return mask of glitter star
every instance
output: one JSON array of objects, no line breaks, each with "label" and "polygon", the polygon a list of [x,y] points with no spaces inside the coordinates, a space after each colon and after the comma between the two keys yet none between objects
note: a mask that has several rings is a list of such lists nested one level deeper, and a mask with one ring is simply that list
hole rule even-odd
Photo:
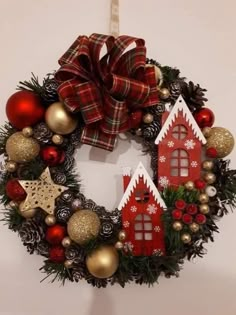
[{"label": "glitter star", "polygon": [[52,180],[49,168],[46,168],[40,176],[38,180],[23,180],[19,181],[20,185],[23,187],[27,194],[23,207],[22,212],[29,210],[29,209],[40,208],[49,214],[54,214],[55,206],[55,199],[63,192],[68,189],[67,187],[55,184]]}]

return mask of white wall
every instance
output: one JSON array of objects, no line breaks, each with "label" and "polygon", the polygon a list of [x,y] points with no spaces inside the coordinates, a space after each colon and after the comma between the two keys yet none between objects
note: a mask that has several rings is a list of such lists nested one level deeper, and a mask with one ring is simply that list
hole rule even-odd
[{"label": "white wall", "polygon": [[[236,214],[231,214],[223,219],[219,224],[221,231],[220,235],[216,235],[216,243],[208,245],[208,255],[202,260],[198,259],[193,263],[186,263],[179,279],[161,279],[159,284],[151,288],[128,285],[125,290],[117,286],[102,290],[94,289],[85,283],[79,284],[67,283],[64,289],[57,284],[39,283],[43,276],[38,271],[42,261],[40,257],[27,255],[17,236],[1,224],[0,231],[0,314],[19,314],[118,315],[124,314],[203,315],[236,315],[236,255],[235,244],[236,240],[235,225]],[[139,36],[146,39],[149,55],[164,64],[180,67],[184,76],[208,88],[209,105],[216,114],[216,126],[226,126],[236,135],[235,115],[236,85],[236,21],[235,16],[236,4],[234,0],[162,0],[120,0],[121,33]],[[0,96],[2,113],[0,119],[1,124],[5,119],[5,104],[19,80],[28,79],[32,71],[42,77],[48,72],[57,68],[57,60],[79,34],[89,34],[93,32],[109,33],[109,0],[86,1],[76,0],[23,0],[19,1],[9,0],[0,0],[0,7]],[[130,150],[127,142],[121,142],[113,154],[105,154],[96,149],[91,150],[85,146],[77,153],[78,167],[81,174],[87,195],[109,207],[116,205],[121,195],[120,166],[129,162],[134,168],[141,155],[134,144]],[[236,166],[236,150],[231,156],[234,168]],[[141,157],[146,165],[149,159]],[[92,176],[95,169],[99,176]],[[121,156],[116,158],[120,151]]]}]

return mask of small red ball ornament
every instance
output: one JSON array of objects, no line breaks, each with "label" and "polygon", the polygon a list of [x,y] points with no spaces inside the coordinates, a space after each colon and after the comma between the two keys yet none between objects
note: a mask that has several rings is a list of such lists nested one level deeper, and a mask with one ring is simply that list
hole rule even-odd
[{"label": "small red ball ornament", "polygon": [[186,205],[186,202],[183,200],[180,199],[175,202],[175,206],[176,208],[181,210],[185,209]]},{"label": "small red ball ornament", "polygon": [[130,115],[129,124],[131,129],[137,129],[140,125],[142,121],[143,115],[143,114],[142,110],[137,110],[133,112],[132,111]]},{"label": "small red ball ornament", "polygon": [[49,249],[49,258],[52,262],[57,263],[63,263],[65,260],[65,251],[64,247],[60,246],[54,246]]},{"label": "small red ball ornament", "polygon": [[205,188],[206,184],[203,180],[199,179],[194,182],[195,184],[195,188],[201,190],[203,190]]},{"label": "small red ball ornament", "polygon": [[6,184],[6,188],[5,186],[7,196],[12,200],[15,201],[21,201],[25,200],[25,199],[27,195],[25,191],[17,179],[10,179]]},{"label": "small red ball ornament", "polygon": [[208,108],[202,108],[194,113],[194,117],[196,121],[200,128],[210,127],[214,124],[215,118],[214,113]]},{"label": "small red ball ornament", "polygon": [[59,245],[62,241],[63,239],[66,235],[66,230],[64,226],[57,224],[54,225],[49,227],[48,228],[46,232],[46,240],[52,245]]},{"label": "small red ball ornament", "polygon": [[8,100],[6,106],[6,112],[8,119],[13,126],[18,129],[22,129],[33,125],[40,121],[44,118],[45,109],[41,103],[40,97],[34,93],[29,91],[18,91],[11,96]]},{"label": "small red ball ornament", "polygon": [[196,223],[200,224],[204,224],[206,221],[206,216],[203,214],[197,214],[195,217],[195,219]]},{"label": "small red ball ornament", "polygon": [[192,216],[191,215],[186,213],[186,214],[183,215],[182,220],[185,224],[191,224],[193,220]]},{"label": "small red ball ornament", "polygon": [[186,209],[187,213],[191,215],[195,215],[197,213],[198,209],[196,204],[189,204]]},{"label": "small red ball ornament", "polygon": [[212,147],[211,147],[207,149],[206,152],[206,156],[210,158],[217,158],[217,156],[218,154],[216,149]]},{"label": "small red ball ornament", "polygon": [[176,209],[172,211],[172,215],[173,219],[178,220],[182,218],[182,211],[178,209]]},{"label": "small red ball ornament", "polygon": [[47,146],[43,148],[42,148],[40,152],[40,155],[44,162],[49,166],[56,166],[63,163],[65,159],[65,152],[59,148],[55,146]]}]

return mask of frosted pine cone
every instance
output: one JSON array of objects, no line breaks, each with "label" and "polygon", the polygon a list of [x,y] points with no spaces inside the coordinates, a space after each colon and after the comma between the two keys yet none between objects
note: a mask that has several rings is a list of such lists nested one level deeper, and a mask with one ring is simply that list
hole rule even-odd
[{"label": "frosted pine cone", "polygon": [[56,214],[55,215],[57,219],[58,222],[62,223],[66,223],[68,221],[72,214],[72,210],[68,207],[66,206],[62,206],[60,207],[56,210]]},{"label": "frosted pine cone", "polygon": [[23,243],[27,248],[30,253],[32,253],[37,249],[37,245],[44,239],[45,234],[42,226],[38,225],[34,219],[30,219],[24,222],[19,230],[19,235]]},{"label": "frosted pine cone", "polygon": [[33,137],[37,140],[42,144],[47,144],[51,143],[51,139],[53,135],[53,133],[44,122],[41,122],[34,127],[33,132]]}]

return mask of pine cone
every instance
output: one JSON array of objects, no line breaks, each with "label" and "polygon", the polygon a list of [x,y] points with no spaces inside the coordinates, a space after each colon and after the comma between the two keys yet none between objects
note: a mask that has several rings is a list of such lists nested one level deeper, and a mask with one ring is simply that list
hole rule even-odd
[{"label": "pine cone", "polygon": [[85,278],[86,274],[86,270],[85,272],[86,268],[85,265],[81,264],[83,265],[79,265],[72,269],[72,276],[75,282],[79,282],[81,279]]},{"label": "pine cone", "polygon": [[47,144],[51,143],[51,139],[53,135],[53,133],[44,122],[41,122],[34,127],[33,132],[33,137],[37,140],[42,144]]},{"label": "pine cone", "polygon": [[63,166],[65,170],[65,171],[69,171],[72,170],[74,165],[74,160],[75,162],[73,155],[69,155],[67,152],[66,155],[65,160]]},{"label": "pine cone", "polygon": [[172,104],[174,104],[181,93],[181,86],[179,82],[175,82],[171,83],[169,87],[170,95],[170,100]]},{"label": "pine cone", "polygon": [[88,283],[95,287],[99,288],[103,287],[101,288],[105,288],[106,287],[108,283],[108,279],[102,279],[96,278],[89,274],[90,275],[87,275],[86,279]]},{"label": "pine cone", "polygon": [[46,78],[44,79],[42,89],[43,87],[43,92],[42,97],[45,102],[45,103],[50,104],[59,101],[58,92],[57,94],[57,89],[59,85],[55,79],[53,74],[48,74]]},{"label": "pine cone", "polygon": [[83,207],[86,209],[94,210],[96,206],[96,204],[93,200],[89,199],[85,199],[85,201],[83,203]]},{"label": "pine cone", "polygon": [[60,185],[62,185],[66,183],[66,178],[67,180],[65,173],[61,172],[56,169],[51,169],[51,173],[53,181],[57,184]]},{"label": "pine cone", "polygon": [[44,238],[45,234],[42,226],[40,226],[34,219],[30,219],[24,222],[19,230],[19,235],[23,243],[27,248],[27,250],[31,253],[32,253],[36,250],[38,245]]},{"label": "pine cone", "polygon": [[192,112],[204,106],[204,101],[205,103],[208,99],[204,97],[207,90],[202,88],[201,88],[199,84],[195,85],[191,80],[189,83],[182,81],[181,84],[181,93],[188,106]]},{"label": "pine cone", "polygon": [[161,129],[161,125],[159,121],[154,120],[153,122],[145,127],[144,126],[143,133],[143,137],[149,139],[151,139],[156,138],[159,133]]},{"label": "pine cone", "polygon": [[59,198],[62,202],[67,203],[69,203],[67,204],[71,203],[74,198],[74,194],[71,190],[67,189],[69,190],[64,191],[60,196]]},{"label": "pine cone", "polygon": [[49,245],[46,241],[42,241],[38,243],[36,250],[38,254],[46,257],[49,257]]},{"label": "pine cone", "polygon": [[79,146],[82,132],[82,128],[80,127],[78,127],[70,136],[70,141],[71,143],[75,148]]},{"label": "pine cone", "polygon": [[101,222],[100,235],[103,239],[108,239],[113,237],[114,233],[114,226],[112,222],[110,221],[112,220],[105,220]]},{"label": "pine cone", "polygon": [[72,214],[72,210],[68,207],[66,206],[62,206],[56,210],[56,214],[55,215],[57,219],[58,222],[62,223],[66,223],[68,221]]},{"label": "pine cone", "polygon": [[67,248],[66,247],[65,255],[66,259],[71,260],[73,260],[73,262],[76,266],[82,263],[84,263],[85,259],[85,253],[82,247],[76,246],[71,246]]}]

